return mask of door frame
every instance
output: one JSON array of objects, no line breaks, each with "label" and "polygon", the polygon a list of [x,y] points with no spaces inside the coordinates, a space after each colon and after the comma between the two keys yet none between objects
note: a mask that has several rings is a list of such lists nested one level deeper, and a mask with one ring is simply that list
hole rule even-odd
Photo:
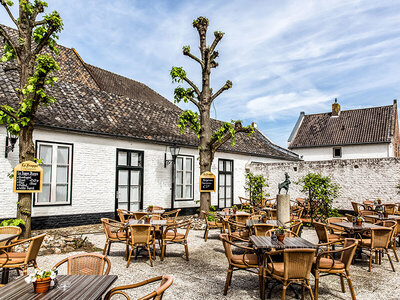
[{"label": "door frame", "polygon": [[[218,161],[218,206],[220,209],[220,174],[224,174],[225,176],[225,180],[224,191],[225,189],[224,207],[225,209],[227,203],[226,202],[226,174],[231,174],[231,208],[234,204],[234,198],[233,200],[234,191],[234,160],[232,159],[225,159],[219,158]],[[219,167],[220,161],[223,161],[225,165],[226,160],[232,163],[231,168],[231,172],[220,171]]]}]

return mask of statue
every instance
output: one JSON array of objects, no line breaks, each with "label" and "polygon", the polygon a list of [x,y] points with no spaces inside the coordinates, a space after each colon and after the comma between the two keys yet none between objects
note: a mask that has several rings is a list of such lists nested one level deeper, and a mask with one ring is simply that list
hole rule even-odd
[{"label": "statue", "polygon": [[288,194],[289,186],[291,182],[289,178],[290,178],[287,172],[285,172],[285,181],[283,182],[278,184],[278,190],[279,188],[278,194],[280,194],[282,188],[286,190],[286,194]]}]

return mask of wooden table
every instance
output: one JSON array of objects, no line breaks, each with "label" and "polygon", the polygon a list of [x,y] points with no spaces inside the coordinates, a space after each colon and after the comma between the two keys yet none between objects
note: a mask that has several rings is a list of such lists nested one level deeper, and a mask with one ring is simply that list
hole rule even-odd
[{"label": "wooden table", "polygon": [[217,211],[216,214],[222,217],[226,217],[230,216],[229,217],[237,215],[249,215],[251,214],[243,211],[238,211],[235,213],[228,211],[230,212],[221,211]]},{"label": "wooden table", "polygon": [[139,210],[134,212],[135,213],[137,212],[142,213],[144,212],[150,215],[151,214],[161,214],[165,213],[165,210],[154,210],[150,212],[151,211],[143,210]]},{"label": "wooden table", "polygon": [[15,238],[19,236],[19,234],[0,234],[0,242],[7,241],[7,242],[10,241]]},{"label": "wooden table", "polygon": [[376,220],[376,221],[385,220],[398,220],[400,219],[400,215],[388,215],[388,217],[381,217],[378,215],[365,215],[364,217],[372,218]]},{"label": "wooden table", "polygon": [[385,228],[385,227],[369,223],[363,222],[361,226],[359,226],[351,222],[344,221],[342,222],[333,222],[330,224],[344,228],[346,231],[352,234],[359,232],[367,231],[372,229],[381,228]]},{"label": "wooden table", "polygon": [[135,225],[139,224],[144,225],[148,224],[154,226],[167,226],[167,220],[151,220],[150,218],[150,223],[146,223],[145,220],[140,220],[130,219],[126,224],[126,226]]},{"label": "wooden table", "polygon": [[258,224],[267,224],[275,226],[279,226],[277,220],[268,220],[265,222],[260,221],[262,220],[248,219],[250,220],[246,220],[246,225],[247,227],[251,227]]},{"label": "wooden table", "polygon": [[273,240],[271,237],[259,236],[250,236],[250,240],[253,244],[256,249],[261,250],[266,250],[273,249],[280,250],[285,249],[304,248],[308,248],[317,249],[318,246],[300,237],[285,237],[282,243],[277,240]]},{"label": "wooden table", "polygon": [[[24,282],[27,276],[21,277],[0,288],[0,300],[26,300],[37,299],[46,300],[50,299],[55,300],[78,300],[82,299],[87,300],[94,300],[101,299],[102,295],[107,292],[111,285],[117,280],[118,276],[114,275],[104,275],[100,276],[90,275],[59,275],[57,277],[58,283],[56,287],[43,294],[35,294],[34,291],[33,284]],[[62,282],[70,282],[70,287],[64,291],[58,288]]]}]

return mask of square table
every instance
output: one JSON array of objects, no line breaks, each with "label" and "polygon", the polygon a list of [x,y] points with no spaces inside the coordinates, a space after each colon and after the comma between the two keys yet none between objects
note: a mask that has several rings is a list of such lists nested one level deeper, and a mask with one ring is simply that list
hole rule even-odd
[{"label": "square table", "polygon": [[363,222],[361,226],[358,226],[356,223],[345,221],[341,222],[333,222],[330,224],[344,228],[347,232],[351,233],[367,231],[372,229],[381,228],[385,228],[385,227],[369,223]]},{"label": "square table", "polygon": [[243,211],[238,211],[235,213],[232,211],[224,212],[226,211],[218,211],[215,213],[221,217],[225,217],[239,215],[249,215],[251,214]]},{"label": "square table", "polygon": [[7,241],[7,242],[19,236],[19,234],[0,234],[0,242]]},{"label": "square table", "polygon": [[275,226],[279,226],[278,221],[279,220],[268,220],[265,222],[260,221],[262,220],[250,219],[248,220],[246,220],[246,225],[247,227],[251,227],[258,224],[267,224]]},{"label": "square table", "polygon": [[[101,299],[103,294],[106,293],[113,283],[117,280],[118,276],[114,275],[58,275],[57,278],[58,284],[52,289],[45,293],[39,294],[35,294],[34,291],[33,284],[24,282],[27,276],[20,277],[4,286],[0,288],[0,300],[32,300],[37,299],[46,300],[51,299],[74,300],[80,299],[91,300]],[[71,287],[64,291],[57,287],[63,282],[69,282]]]},{"label": "square table", "polygon": [[136,211],[133,213],[137,212],[141,213],[146,212],[148,214],[161,214],[165,213],[165,210],[152,210],[151,212],[146,210],[139,210],[137,211]]},{"label": "square table", "polygon": [[385,220],[396,220],[396,221],[400,219],[400,215],[388,215],[388,217],[381,217],[378,215],[365,215],[364,218],[366,217],[375,219],[376,221]]},{"label": "square table", "polygon": [[256,249],[261,250],[273,249],[280,250],[285,249],[304,248],[308,248],[317,249],[318,246],[300,237],[285,237],[281,243],[280,241],[271,239],[271,237],[259,236],[250,236],[250,241],[252,242]]},{"label": "square table", "polygon": [[168,225],[167,220],[151,220],[150,218],[150,223],[146,223],[145,220],[141,220],[131,219],[126,223],[126,226],[135,225],[139,224],[144,225],[148,224],[154,226],[166,226]]}]

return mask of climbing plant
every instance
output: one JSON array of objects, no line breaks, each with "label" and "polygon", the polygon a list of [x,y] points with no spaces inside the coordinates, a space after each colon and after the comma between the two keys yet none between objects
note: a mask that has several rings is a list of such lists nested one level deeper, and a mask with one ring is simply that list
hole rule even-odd
[{"label": "climbing plant", "polygon": [[[11,134],[19,136],[19,161],[35,161],[33,134],[36,113],[41,106],[47,106],[55,102],[55,98],[48,94],[47,88],[52,87],[57,80],[53,73],[60,68],[51,54],[58,54],[56,40],[63,27],[63,22],[58,12],[54,11],[44,15],[44,10],[48,6],[45,1],[37,0],[32,1],[20,0],[18,4],[19,17],[15,18],[10,8],[15,4],[9,0],[0,0],[1,4],[14,24],[17,28],[17,38],[10,28],[0,25],[0,35],[4,40],[4,53],[0,60],[4,62],[15,61],[19,77],[19,87],[16,91],[17,101],[0,106],[0,124],[4,124]],[[17,206],[17,217],[25,222],[24,237],[30,236],[31,228],[32,193],[19,194]]]},{"label": "climbing plant", "polygon": [[269,194],[264,191],[264,188],[269,186],[266,179],[263,175],[255,175],[251,172],[250,171],[247,175],[246,173],[246,178],[245,191],[249,193],[250,200],[253,206],[254,205],[260,204],[260,203],[263,199],[269,196]]}]

